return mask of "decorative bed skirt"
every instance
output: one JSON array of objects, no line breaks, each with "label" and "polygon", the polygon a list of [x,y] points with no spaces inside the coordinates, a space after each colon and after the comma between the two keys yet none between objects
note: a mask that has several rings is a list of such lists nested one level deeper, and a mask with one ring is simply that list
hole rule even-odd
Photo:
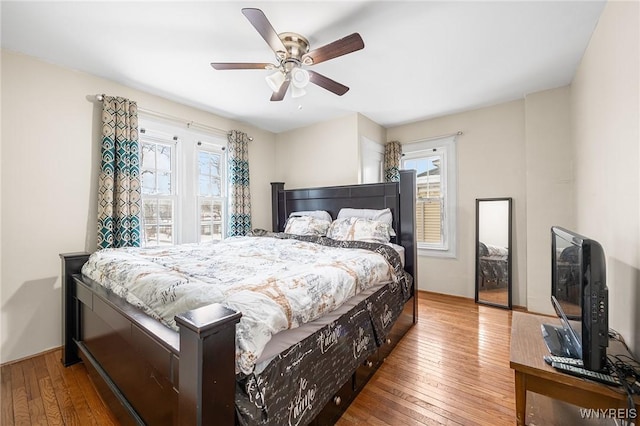
[{"label": "decorative bed skirt", "polygon": [[238,378],[235,403],[239,422],[246,425],[307,425],[334,396],[336,389],[349,380],[359,366],[372,366],[371,356],[377,353],[379,347],[385,344],[390,330],[402,312],[406,301],[410,298],[410,289],[398,284],[391,283],[386,285],[329,324],[273,358],[262,372]]}]

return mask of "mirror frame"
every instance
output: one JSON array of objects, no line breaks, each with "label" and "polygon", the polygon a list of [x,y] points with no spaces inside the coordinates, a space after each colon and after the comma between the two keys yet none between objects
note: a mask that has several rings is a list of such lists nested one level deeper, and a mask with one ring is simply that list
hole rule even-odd
[{"label": "mirror frame", "polygon": [[[512,256],[513,252],[512,241],[512,217],[513,199],[510,197],[500,197],[496,198],[476,198],[476,227],[475,250],[475,272],[474,276],[475,298],[476,303],[512,310]],[[507,281],[507,303],[506,305],[483,300],[479,300],[479,275],[480,277],[479,247],[480,203],[489,201],[508,201],[508,236]]]}]

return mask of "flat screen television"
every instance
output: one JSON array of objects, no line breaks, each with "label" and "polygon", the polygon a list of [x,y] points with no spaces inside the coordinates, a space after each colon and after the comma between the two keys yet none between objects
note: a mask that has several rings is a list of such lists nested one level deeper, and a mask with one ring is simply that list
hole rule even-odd
[{"label": "flat screen television", "polygon": [[563,313],[568,320],[574,320],[573,324],[567,322],[579,338],[581,354],[585,368],[595,371],[603,371],[606,366],[606,350],[608,346],[608,290],[606,284],[606,266],[604,252],[599,243],[569,230],[555,226],[551,228],[552,250],[552,295],[554,308],[560,317]]}]

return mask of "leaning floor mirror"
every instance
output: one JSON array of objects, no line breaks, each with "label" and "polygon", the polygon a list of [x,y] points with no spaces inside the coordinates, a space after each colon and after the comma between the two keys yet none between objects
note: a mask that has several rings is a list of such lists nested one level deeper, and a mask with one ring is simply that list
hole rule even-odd
[{"label": "leaning floor mirror", "polygon": [[511,293],[512,287],[512,242],[512,198],[487,198],[485,199],[476,199],[476,263],[475,302],[508,309],[512,309],[512,297]]}]

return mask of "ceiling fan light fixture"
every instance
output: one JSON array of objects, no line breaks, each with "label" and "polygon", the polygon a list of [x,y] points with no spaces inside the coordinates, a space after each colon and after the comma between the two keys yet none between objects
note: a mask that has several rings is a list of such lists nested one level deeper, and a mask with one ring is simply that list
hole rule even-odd
[{"label": "ceiling fan light fixture", "polygon": [[310,80],[309,73],[305,70],[301,68],[294,68],[291,72],[291,80],[292,86],[296,88],[301,89],[307,86]]},{"label": "ceiling fan light fixture", "polygon": [[277,92],[280,88],[282,84],[285,80],[285,76],[283,72],[279,70],[274,73],[266,77],[265,78],[266,81],[268,85],[271,89],[272,91]]},{"label": "ceiling fan light fixture", "polygon": [[292,85],[291,88],[291,97],[294,98],[298,98],[303,96],[306,94],[306,90],[302,88]]},{"label": "ceiling fan light fixture", "polygon": [[265,78],[273,93],[269,101],[276,102],[282,101],[291,86],[293,98],[303,96],[307,93],[304,89],[310,82],[341,97],[345,94],[350,88],[337,82],[314,71],[303,69],[365,48],[364,43],[359,33],[354,33],[318,48],[311,50],[308,39],[298,33],[290,32],[277,33],[262,10],[255,8],[243,8],[242,12],[275,54],[276,64],[266,63],[215,62],[210,64],[215,70],[223,70],[262,69],[260,70],[276,71]]}]

